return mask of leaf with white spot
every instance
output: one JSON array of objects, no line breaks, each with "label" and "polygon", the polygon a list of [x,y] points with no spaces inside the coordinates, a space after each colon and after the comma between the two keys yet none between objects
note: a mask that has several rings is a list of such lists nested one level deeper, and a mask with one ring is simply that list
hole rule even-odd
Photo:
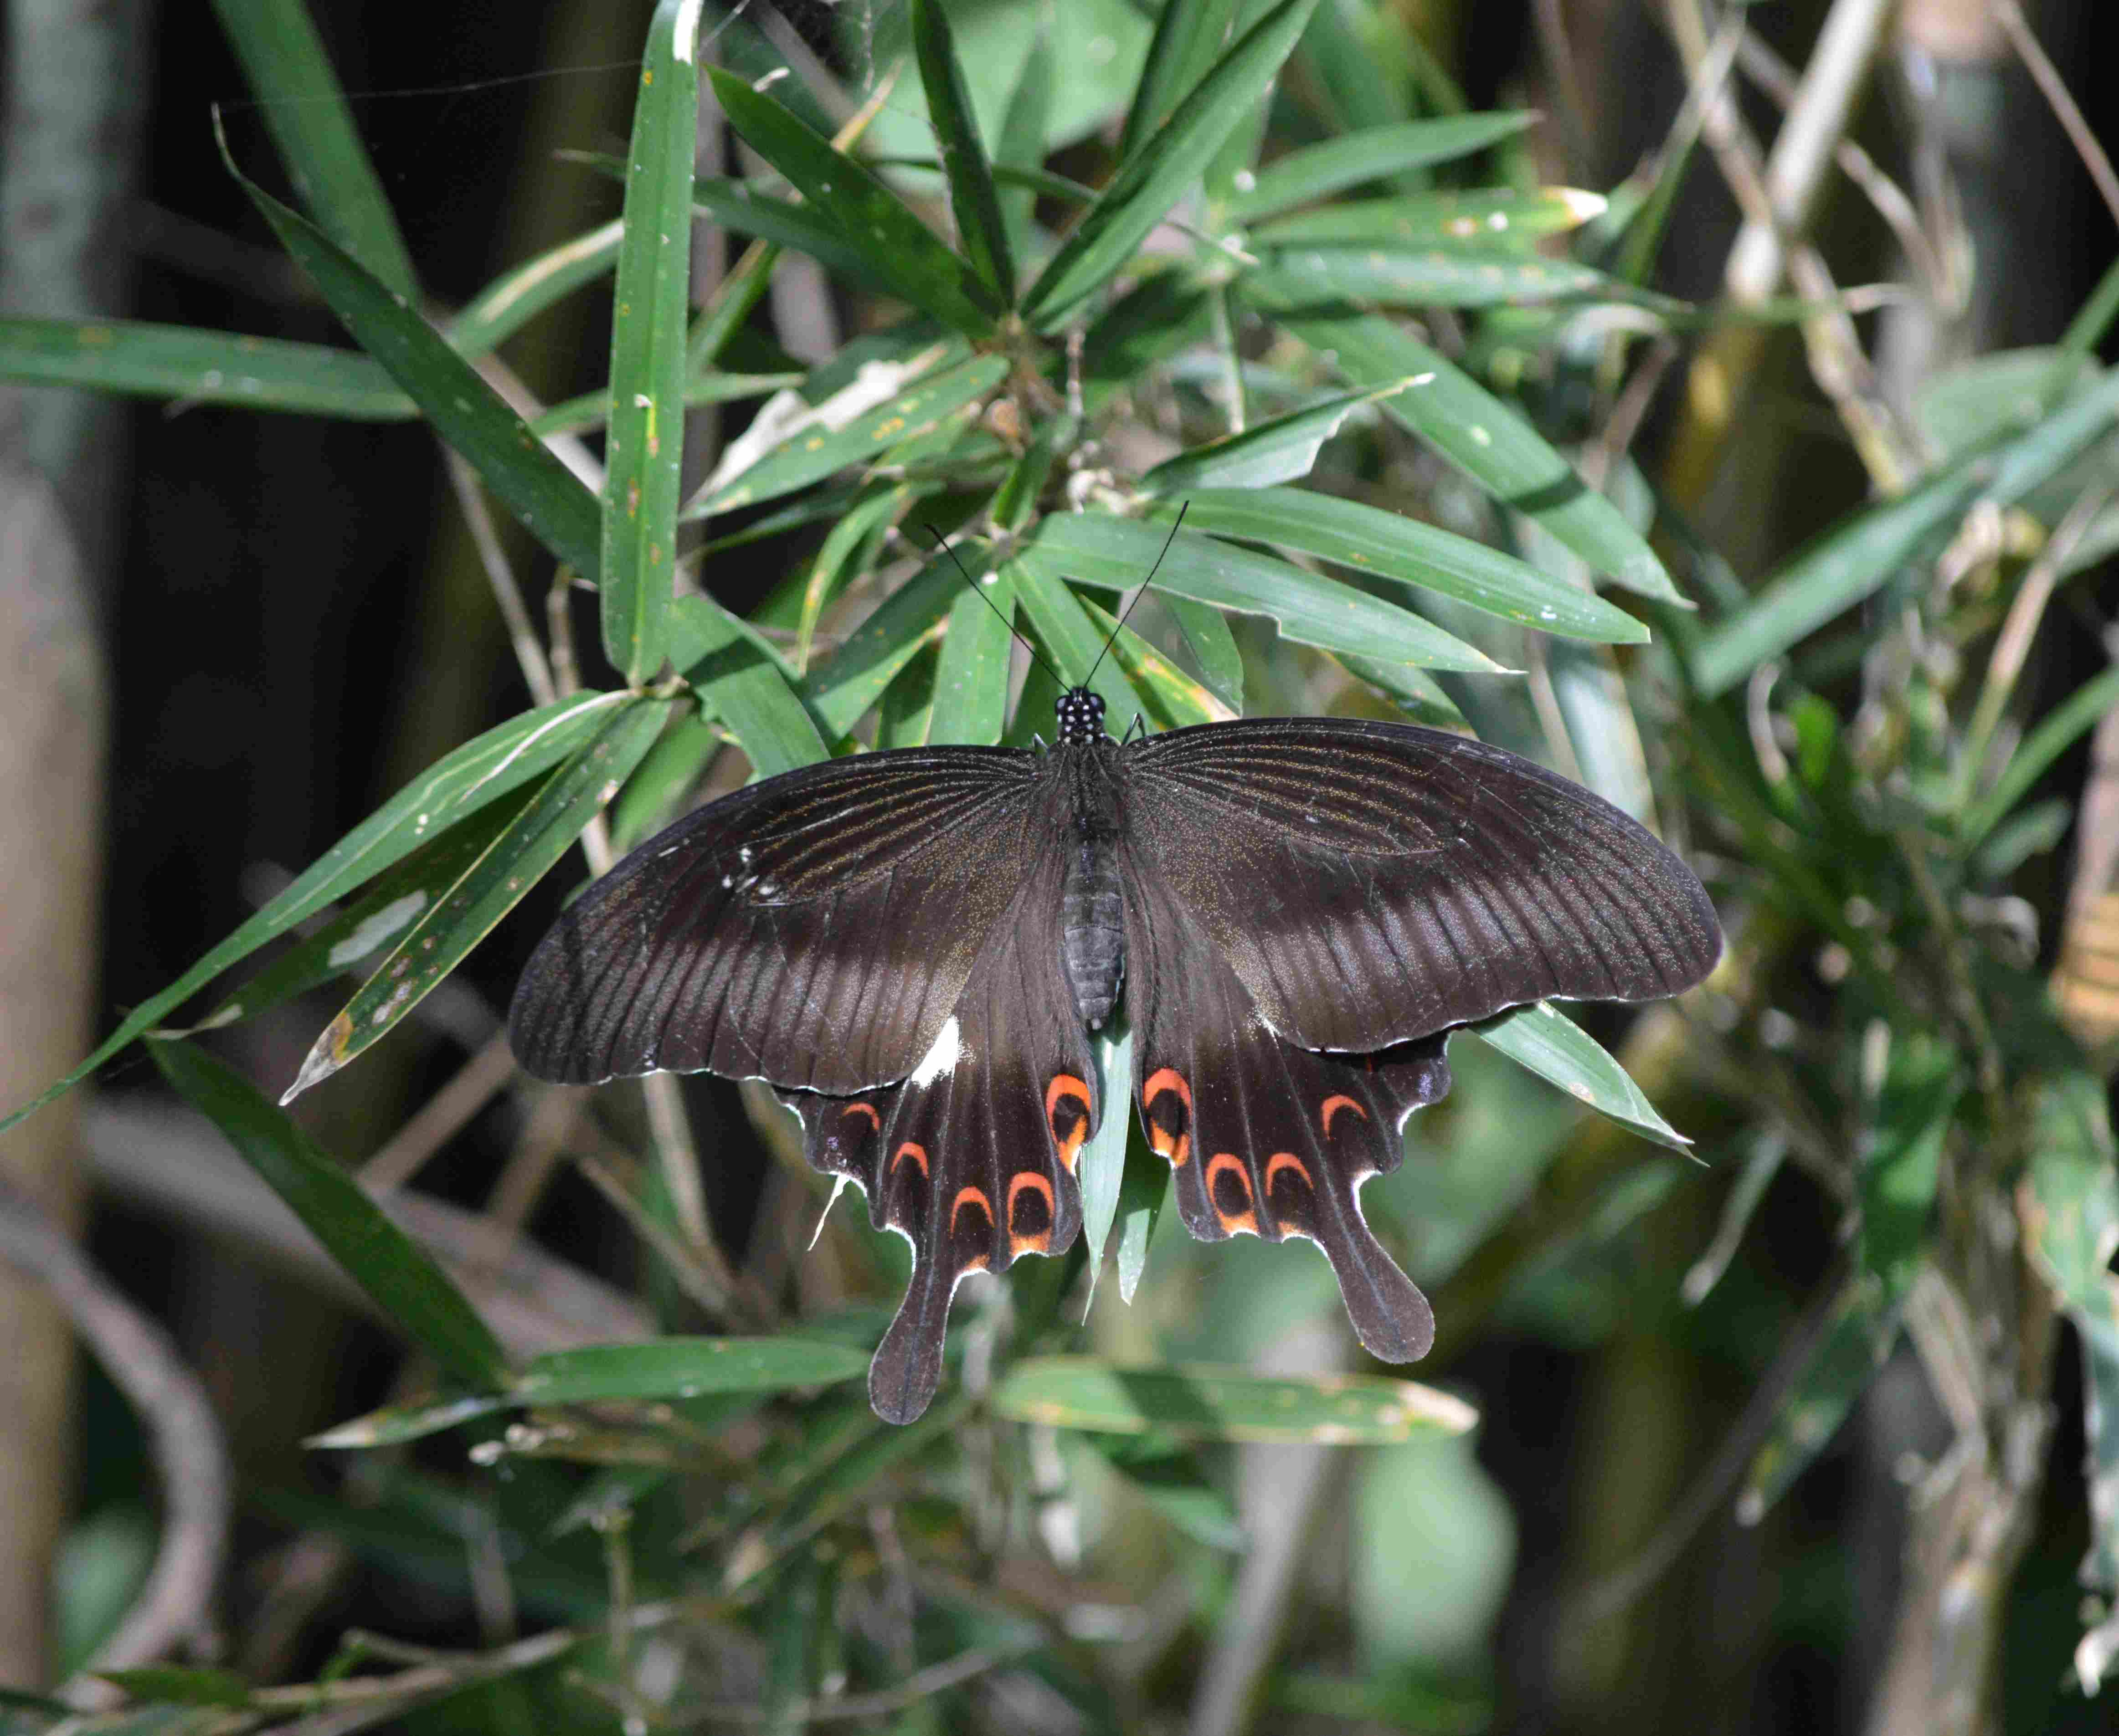
[{"label": "leaf with white spot", "polygon": [[1679,1150],[1689,1150],[1691,1141],[1667,1125],[1614,1057],[1549,1002],[1540,1002],[1468,1029],[1471,1034],[1593,1109],[1626,1126],[1649,1140]]}]

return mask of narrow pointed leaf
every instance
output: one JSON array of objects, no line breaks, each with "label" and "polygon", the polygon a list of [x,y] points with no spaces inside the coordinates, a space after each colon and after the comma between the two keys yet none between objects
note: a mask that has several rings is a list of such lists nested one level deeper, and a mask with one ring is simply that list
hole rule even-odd
[{"label": "narrow pointed leaf", "polygon": [[526,798],[493,802],[443,832],[373,882],[357,899],[279,956],[192,1028],[155,1033],[158,1037],[183,1036],[248,1019],[361,965],[396,938],[444,895],[520,812]]},{"label": "narrow pointed leaf", "polygon": [[1236,10],[1236,0],[1166,0],[1161,7],[1120,136],[1118,156],[1123,163],[1152,134],[1220,55]]},{"label": "narrow pointed leaf", "polygon": [[1168,1164],[1148,1147],[1136,1121],[1129,1135],[1126,1160],[1116,1217],[1115,1248],[1116,1275],[1121,1301],[1132,1304],[1159,1221],[1174,1190],[1174,1180]]},{"label": "narrow pointed leaf", "polygon": [[998,1414],[1048,1426],[1121,1433],[1161,1432],[1181,1438],[1355,1445],[1400,1442],[1431,1434],[1463,1434],[1476,1424],[1477,1411],[1455,1396],[1409,1382],[1367,1376],[1268,1377],[1239,1369],[1193,1365],[1126,1367],[1086,1355],[1028,1359],[1014,1365],[996,1386],[989,1403]]},{"label": "narrow pointed leaf", "polygon": [[1754,1456],[1736,1502],[1735,1514],[1740,1524],[1756,1525],[1829,1442],[1894,1345],[1900,1324],[1900,1303],[1885,1299],[1873,1277],[1858,1273],[1844,1282],[1819,1339],[1778,1409],[1766,1440]]},{"label": "narrow pointed leaf", "polygon": [[[811,675],[805,687],[813,711],[835,736],[845,736],[918,650],[962,594],[962,581],[953,561],[939,556],[883,602],[842,645],[828,664]],[[989,556],[985,546],[967,539],[957,544],[960,558],[976,573]]]},{"label": "narrow pointed leaf", "polygon": [[827,214],[758,190],[745,181],[702,176],[693,183],[693,197],[698,208],[728,229],[804,254],[847,283],[892,295],[898,294],[898,282],[885,257],[860,245]]},{"label": "narrow pointed leaf", "polygon": [[1291,247],[1331,244],[1398,248],[1499,248],[1570,231],[1601,215],[1607,202],[1603,196],[1570,187],[1519,188],[1500,187],[1364,201],[1344,201],[1275,220],[1261,226],[1250,238],[1258,246]]},{"label": "narrow pointed leaf", "polygon": [[1230,215],[1240,221],[1255,221],[1348,187],[1467,156],[1528,129],[1537,118],[1533,112],[1505,111],[1404,122],[1361,129],[1291,151],[1259,171],[1231,201]]},{"label": "narrow pointed leaf", "polygon": [[917,63],[948,182],[960,248],[974,268],[1004,303],[1013,302],[1015,283],[1012,253],[989,161],[972,109],[942,0],[911,0],[910,23]]},{"label": "narrow pointed leaf", "polygon": [[1128,155],[1111,184],[1060,248],[1025,299],[1025,320],[1036,329],[1050,330],[1115,275],[1200,175],[1225,138],[1264,95],[1304,27],[1317,0],[1282,0],[1240,39],[1179,104],[1167,122]]},{"label": "narrow pointed leaf", "polygon": [[703,0],[659,0],[650,25],[633,119],[614,291],[601,520],[600,622],[605,655],[636,687],[655,676],[665,661],[682,475],[689,285],[690,208],[698,100],[697,47]]},{"label": "narrow pointed leaf", "polygon": [[498,1386],[508,1379],[506,1359],[499,1343],[471,1305],[427,1253],[394,1224],[347,1172],[242,1076],[189,1043],[152,1044],[150,1052],[169,1085],[221,1130],[239,1153],[306,1225],[342,1268],[447,1372],[480,1386]]},{"label": "narrow pointed leaf", "polygon": [[[1051,114],[1054,79],[1053,52],[1050,31],[1041,25],[1035,34],[1004,114],[995,155],[995,173],[1004,170],[1038,172],[1043,165]],[[1032,222],[1035,193],[1013,181],[1003,178],[998,199],[1013,257],[1019,262],[1027,260],[1033,241]]]},{"label": "narrow pointed leaf", "polygon": [[1171,594],[1161,599],[1178,625],[1208,690],[1236,715],[1241,715],[1244,701],[1244,672],[1241,655],[1226,618],[1217,609]]},{"label": "narrow pointed leaf", "polygon": [[[2077,1329],[2084,1363],[2086,1440],[2085,1479],[2089,1491],[2090,1547],[2080,1570],[2083,1582],[2110,1597],[2119,1593],[2119,1281],[2109,1271],[2112,1254],[2119,1246],[2119,1180],[2115,1180],[2115,1147],[2103,1079],[2092,1072],[2065,1074],[2041,1087],[2034,1112],[2033,1155],[2017,1200],[2030,1257]],[[2107,1627],[2086,1637],[2076,1657],[2085,1692],[2095,1692],[2097,1679],[2109,1668],[2117,1633]]]},{"label": "narrow pointed leaf", "polygon": [[1022,612],[1055,672],[1069,685],[1083,682],[1104,699],[1111,733],[1122,734],[1137,715],[1157,730],[1171,727],[1173,720],[1157,706],[1151,692],[1134,683],[1122,664],[1108,656],[1097,664],[1106,636],[1064,581],[1046,568],[1013,563],[1009,568]]},{"label": "narrow pointed leaf", "polygon": [[1336,653],[1337,660],[1357,681],[1406,714],[1412,720],[1432,727],[1464,731],[1470,728],[1459,709],[1430,676],[1416,666],[1343,652]]},{"label": "narrow pointed leaf", "polygon": [[497,498],[561,561],[591,581],[600,572],[600,530],[596,500],[463,358],[398,294],[393,293],[319,229],[243,178],[223,148],[224,160],[245,192],[352,335],[420,406],[443,438],[471,463]]},{"label": "narrow pointed leaf", "polygon": [[[1185,528],[1178,531],[1153,581],[1154,589],[1236,612],[1269,616],[1285,637],[1322,649],[1441,669],[1495,673],[1500,668],[1484,654],[1401,608],[1273,558],[1254,553]],[[1069,513],[1047,516],[1018,551],[1021,561],[1042,575],[1105,589],[1125,590],[1139,583],[1153,567],[1166,534],[1157,526],[1098,513]]]},{"label": "narrow pointed leaf", "polygon": [[1856,1184],[1862,1212],[1857,1252],[1862,1265],[1878,1280],[1885,1299],[1895,1301],[1909,1289],[1926,1245],[1927,1226],[1937,1189],[1945,1137],[1964,1084],[1954,1053],[1944,1044],[1912,1033],[1896,1035],[1881,1097],[1860,1155]]},{"label": "narrow pointed leaf", "polygon": [[928,740],[937,743],[990,744],[998,742],[1005,726],[1015,595],[1013,582],[1005,572],[971,570],[979,593],[965,592],[952,605],[935,673]]},{"label": "narrow pointed leaf", "polygon": [[1639,289],[1574,261],[1456,252],[1321,244],[1257,248],[1262,266],[1243,279],[1247,292],[1258,289],[1282,308],[1361,306],[1446,306],[1470,308],[1599,301],[1633,304],[1674,316],[1690,310],[1672,298]]},{"label": "narrow pointed leaf", "polygon": [[1549,1002],[1537,1002],[1469,1029],[1473,1035],[1585,1104],[1657,1143],[1683,1151],[1692,1143],[1667,1124],[1614,1058],[1570,1019]]},{"label": "narrow pointed leaf", "polygon": [[415,275],[402,237],[305,0],[214,0],[215,11],[295,188],[322,230],[390,290],[409,298],[416,289]]},{"label": "narrow pointed leaf", "polygon": [[554,773],[500,836],[468,868],[445,897],[424,914],[319,1037],[281,1100],[283,1104],[341,1069],[385,1035],[452,970],[573,844],[585,824],[614,795],[654,743],[670,710],[668,701],[641,700],[619,711],[600,734]]},{"label": "narrow pointed leaf", "polygon": [[989,335],[1002,305],[995,293],[869,170],[811,130],[784,106],[738,77],[710,66],[708,74],[728,119],[749,143],[803,194],[805,202],[841,233],[849,244],[868,251],[888,274],[894,294],[952,329],[976,338]]},{"label": "narrow pointed leaf", "polygon": [[1139,490],[1150,497],[1177,498],[1195,489],[1260,489],[1308,475],[1324,442],[1333,437],[1354,410],[1421,383],[1409,378],[1389,387],[1341,395],[1256,424],[1181,453],[1152,467],[1139,479]]},{"label": "narrow pointed leaf", "polygon": [[1132,1123],[1132,1033],[1120,1020],[1092,1035],[1103,1110],[1100,1123],[1082,1149],[1077,1167],[1081,1186],[1083,1228],[1092,1303],[1120,1204],[1129,1131]]},{"label": "narrow pointed leaf", "polygon": [[1306,490],[1275,488],[1249,490],[1200,489],[1189,495],[1186,524],[1203,530],[1296,549],[1342,566],[1429,590],[1537,632],[1607,643],[1642,643],[1649,640],[1648,630],[1625,611],[1512,556],[1435,526],[1356,502]]},{"label": "narrow pointed leaf", "polygon": [[710,598],[693,595],[679,599],[672,618],[672,658],[707,711],[721,721],[740,743],[757,777],[772,776],[822,759],[829,752],[814,721],[784,673],[767,653],[745,637],[737,619]]},{"label": "narrow pointed leaf", "polygon": [[1166,657],[1154,646],[1122,623],[1115,613],[1085,598],[1077,598],[1085,614],[1132,685],[1149,697],[1166,721],[1161,728],[1175,728],[1201,723],[1231,720],[1237,713],[1203,684]]},{"label": "narrow pointed leaf", "polygon": [[93,1670],[89,1673],[123,1689],[132,1700],[146,1703],[243,1709],[252,1705],[249,1685],[235,1673],[218,1668],[158,1665],[126,1669]]},{"label": "narrow pointed leaf", "polygon": [[2019,434],[1974,453],[1897,498],[1873,506],[1806,548],[1761,589],[1750,603],[1701,638],[1694,661],[1694,679],[1705,697],[1717,697],[1836,615],[1875,594],[1896,574],[1922,546],[1981,498],[2008,507],[2047,481],[2109,429],[2119,411],[2119,369],[2114,369],[2089,391]]},{"label": "narrow pointed leaf", "polygon": [[920,433],[939,428],[991,392],[1006,376],[1008,363],[1001,356],[981,356],[921,379],[906,391],[835,429],[815,424],[804,427],[740,474],[691,502],[683,516],[691,520],[780,498],[854,464],[862,463]]},{"label": "narrow pointed leaf", "polygon": [[1385,401],[1384,412],[1426,441],[1503,503],[1531,518],[1585,560],[1593,572],[1640,594],[1689,608],[1646,541],[1612,502],[1586,485],[1565,460],[1508,407],[1444,359],[1379,315],[1296,313],[1283,318],[1287,329],[1331,362],[1351,384],[1378,384],[1431,371],[1436,377],[1430,386]]},{"label": "narrow pointed leaf", "polygon": [[133,1010],[114,1033],[72,1072],[0,1121],[0,1133],[72,1089],[225,971],[410,855],[455,820],[517,789],[596,737],[626,695],[589,693],[515,718],[447,756],[341,839],[281,893],[170,985]]},{"label": "narrow pointed leaf", "polygon": [[352,420],[402,421],[417,416],[419,409],[372,359],[350,350],[168,325],[117,321],[84,322],[0,318],[0,379],[32,384],[78,386],[96,391],[264,410],[318,414]]},{"label": "narrow pointed leaf", "polygon": [[614,269],[619,256],[624,220],[618,218],[559,244],[501,275],[471,299],[449,325],[446,334],[451,345],[468,357],[489,353],[536,317],[577,289],[595,281]]}]

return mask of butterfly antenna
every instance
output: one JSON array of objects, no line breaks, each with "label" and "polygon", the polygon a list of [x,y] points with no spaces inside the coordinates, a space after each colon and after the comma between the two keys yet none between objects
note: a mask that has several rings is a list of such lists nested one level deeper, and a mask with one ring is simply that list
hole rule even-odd
[{"label": "butterfly antenna", "polygon": [[930,522],[924,525],[939,548],[948,554],[962,575],[967,586],[1002,621],[1012,636],[1063,690],[1069,685],[1039,652],[1035,646],[1016,628],[1012,619],[998,608],[978,582],[973,579],[954,549]]},{"label": "butterfly antenna", "polygon": [[1189,506],[1188,501],[1180,506],[1180,510],[1162,549],[1131,602],[1127,604],[1083,683],[1086,686],[1112,646],[1131,613],[1145,595],[1177,534]]}]

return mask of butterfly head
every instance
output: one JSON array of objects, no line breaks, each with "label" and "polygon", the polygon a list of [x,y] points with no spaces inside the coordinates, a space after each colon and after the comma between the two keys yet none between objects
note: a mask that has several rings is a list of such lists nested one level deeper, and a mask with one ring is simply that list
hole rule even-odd
[{"label": "butterfly head", "polygon": [[1092,743],[1105,735],[1104,721],[1106,706],[1104,699],[1086,687],[1075,687],[1063,693],[1056,705],[1057,738],[1060,746],[1083,745]]}]

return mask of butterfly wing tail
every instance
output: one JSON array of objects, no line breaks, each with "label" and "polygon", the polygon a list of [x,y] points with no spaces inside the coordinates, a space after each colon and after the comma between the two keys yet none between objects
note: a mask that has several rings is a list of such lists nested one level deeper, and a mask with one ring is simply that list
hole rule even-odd
[{"label": "butterfly wing tail", "polygon": [[1418,1359],[1433,1342],[1430,1304],[1373,1235],[1359,1209],[1358,1190],[1370,1176],[1396,1167],[1403,1155],[1399,1131],[1408,1113],[1445,1095],[1450,1081],[1440,1036],[1371,1057],[1305,1050],[1267,1024],[1226,960],[1195,928],[1137,878],[1129,890],[1128,949],[1138,1103],[1151,1147],[1171,1164],[1179,1209],[1194,1237],[1210,1242],[1245,1233],[1276,1241],[1298,1235],[1317,1242],[1331,1263],[1358,1337],[1372,1354],[1394,1363]]}]

